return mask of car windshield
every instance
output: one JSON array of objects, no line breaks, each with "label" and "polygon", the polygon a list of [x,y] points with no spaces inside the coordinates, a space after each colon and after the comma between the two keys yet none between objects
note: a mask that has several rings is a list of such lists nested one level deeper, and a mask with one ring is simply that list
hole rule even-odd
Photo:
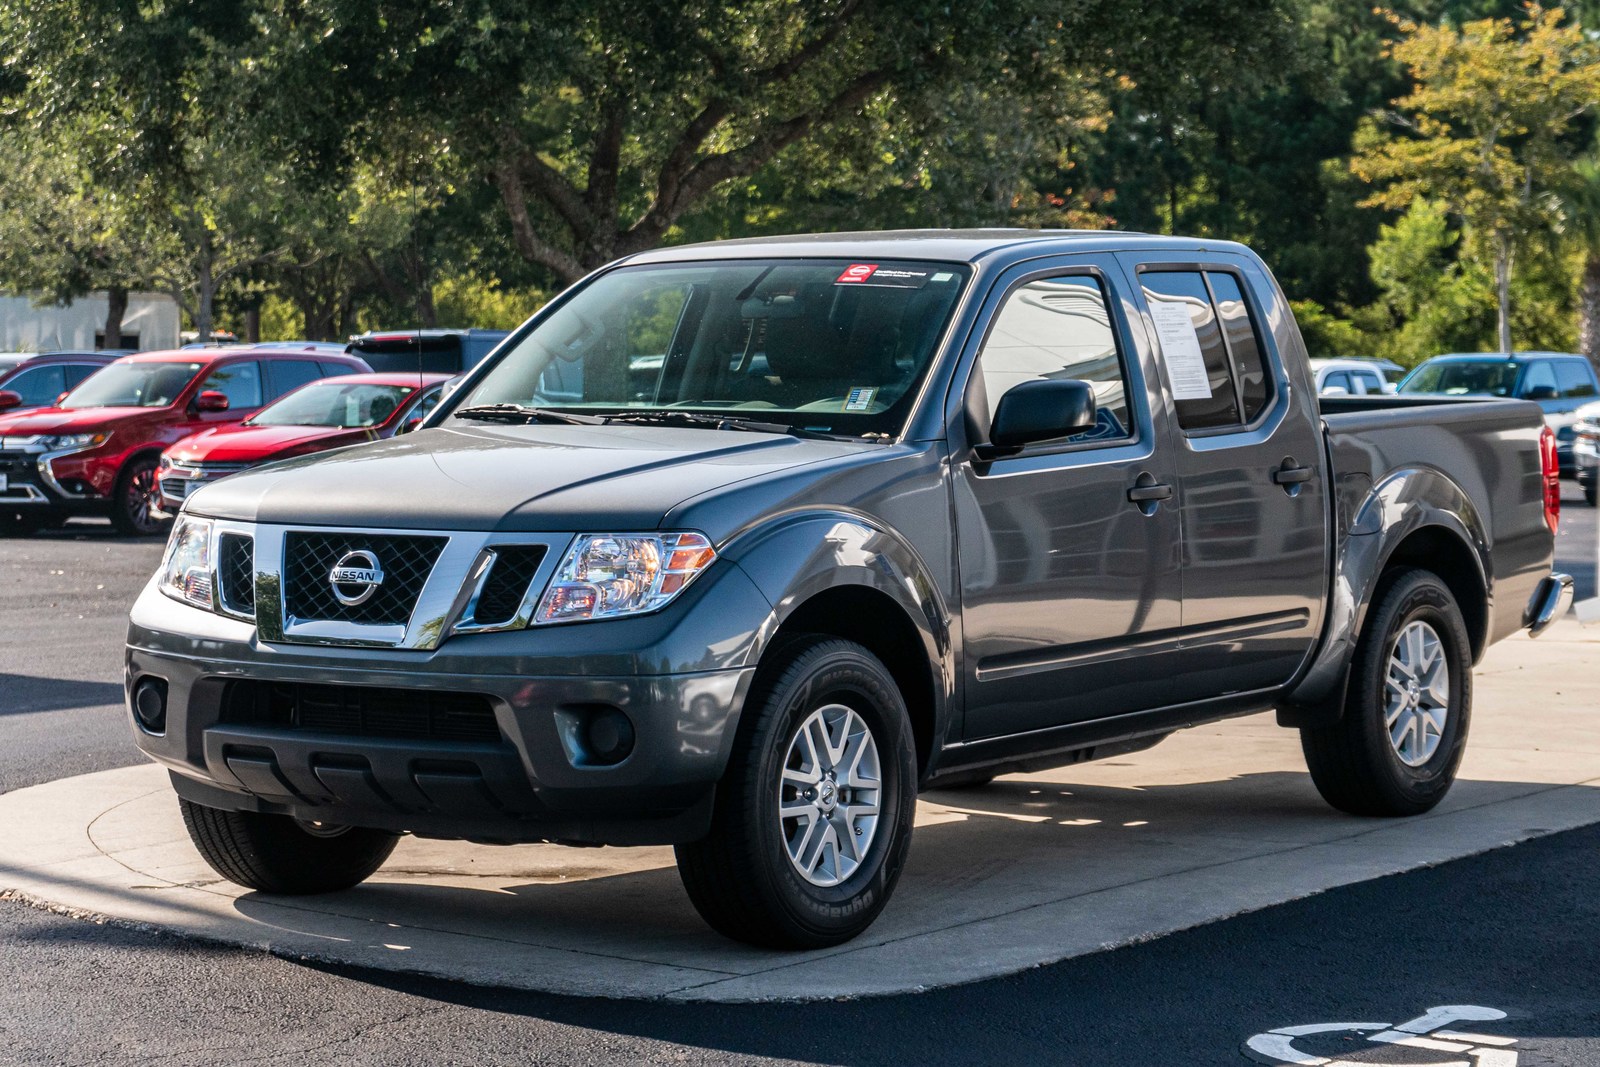
[{"label": "car windshield", "polygon": [[249,426],[314,426],[344,428],[364,428],[383,425],[415,390],[408,386],[361,383],[319,383],[306,386],[288,395],[246,421]]},{"label": "car windshield", "polygon": [[496,404],[585,413],[651,412],[668,419],[706,412],[809,430],[854,435],[899,433],[969,271],[963,265],[906,261],[864,263],[841,259],[790,259],[626,267],[604,274],[559,306],[519,340],[453,408],[455,413]]},{"label": "car windshield", "polygon": [[173,403],[204,365],[200,362],[138,362],[109,364],[86,380],[63,400],[61,407],[71,409],[117,406],[136,407],[162,407]]},{"label": "car windshield", "polygon": [[1511,395],[1517,379],[1518,367],[1517,363],[1501,360],[1480,360],[1476,361],[1442,361],[1425,363],[1402,382],[1398,392],[1410,394],[1483,395],[1506,397]]}]

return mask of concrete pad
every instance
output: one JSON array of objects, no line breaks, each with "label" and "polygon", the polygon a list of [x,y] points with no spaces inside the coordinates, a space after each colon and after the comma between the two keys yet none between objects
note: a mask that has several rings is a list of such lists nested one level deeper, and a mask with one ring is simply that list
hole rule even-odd
[{"label": "concrete pad", "polygon": [[1460,782],[1438,810],[1411,820],[1361,820],[1326,808],[1305,775],[1296,735],[1259,716],[1187,731],[1151,750],[1121,759],[1004,779],[983,790],[929,793],[921,800],[911,862],[889,909],[863,938],[830,951],[778,954],[726,942],[703,926],[678,885],[670,849],[572,849],[545,845],[497,847],[405,839],[381,873],[353,891],[317,897],[275,898],[247,892],[217,878],[189,845],[164,771],[137,767],[67,779],[0,796],[0,889],[25,900],[276,953],[527,989],[614,997],[746,1001],[887,994],[977,980],[1155,936],[1353,882],[1427,865],[1600,819],[1600,634],[1567,620],[1535,643],[1519,636],[1494,647],[1477,673],[1472,735]]}]

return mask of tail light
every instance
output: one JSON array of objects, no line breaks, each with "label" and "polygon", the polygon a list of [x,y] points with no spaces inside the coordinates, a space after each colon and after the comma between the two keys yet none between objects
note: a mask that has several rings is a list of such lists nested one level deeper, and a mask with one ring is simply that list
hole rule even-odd
[{"label": "tail light", "polygon": [[1539,445],[1543,486],[1543,495],[1545,520],[1553,535],[1557,530],[1559,521],[1560,505],[1559,464],[1557,456],[1557,443],[1556,434],[1548,425],[1541,430]]}]

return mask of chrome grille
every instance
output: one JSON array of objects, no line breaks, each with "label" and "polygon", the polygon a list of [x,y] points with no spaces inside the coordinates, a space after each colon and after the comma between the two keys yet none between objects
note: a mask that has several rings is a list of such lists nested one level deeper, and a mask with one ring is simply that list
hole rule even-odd
[{"label": "chrome grille", "polygon": [[515,618],[530,584],[547,552],[545,545],[507,545],[494,548],[495,558],[473,611],[471,622],[476,625],[495,625],[508,622]]},{"label": "chrome grille", "polygon": [[253,616],[255,607],[253,539],[243,534],[224,533],[219,536],[219,553],[218,570],[220,586],[219,597],[224,608],[237,614]]},{"label": "chrome grille", "polygon": [[[335,621],[366,624],[407,624],[429,574],[448,540],[442,537],[291,531],[285,535],[284,586],[285,606],[288,617],[303,621]],[[339,602],[329,582],[330,571],[347,553],[364,550],[373,554],[384,577],[376,593],[363,603],[352,606]]]}]

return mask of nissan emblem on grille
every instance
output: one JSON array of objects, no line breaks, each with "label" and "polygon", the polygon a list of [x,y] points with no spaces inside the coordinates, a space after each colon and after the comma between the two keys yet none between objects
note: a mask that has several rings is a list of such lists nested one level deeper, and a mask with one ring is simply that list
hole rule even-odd
[{"label": "nissan emblem on grille", "polygon": [[330,571],[329,582],[333,593],[340,603],[348,607],[360,606],[374,595],[384,580],[384,575],[374,554],[366,550],[349,551],[340,558]]}]

